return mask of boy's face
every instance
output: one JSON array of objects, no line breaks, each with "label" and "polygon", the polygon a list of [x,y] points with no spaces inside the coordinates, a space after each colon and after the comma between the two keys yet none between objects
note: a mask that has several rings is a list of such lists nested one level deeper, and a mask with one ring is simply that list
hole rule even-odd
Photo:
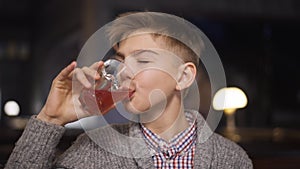
[{"label": "boy's face", "polygon": [[[157,43],[157,39],[154,41],[150,34],[143,34],[141,35],[133,36],[125,40],[121,41],[117,50],[117,58],[123,61],[129,68],[133,74],[126,76],[122,75],[129,84],[130,82],[129,89],[134,92],[129,99],[124,101],[125,108],[130,112],[138,114],[141,113],[146,112],[152,109],[159,107],[160,109],[164,109],[167,103],[177,95],[179,91],[176,88],[177,82],[176,77],[178,73],[178,67],[183,63],[181,59],[168,51],[164,49]],[[164,110],[160,110],[161,113]]]}]

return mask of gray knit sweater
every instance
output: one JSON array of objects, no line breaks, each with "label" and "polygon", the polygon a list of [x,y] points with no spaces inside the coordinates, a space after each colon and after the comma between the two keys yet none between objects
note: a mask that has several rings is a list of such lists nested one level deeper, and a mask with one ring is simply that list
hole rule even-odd
[{"label": "gray knit sweater", "polygon": [[[142,134],[138,124],[134,123],[123,125],[115,125],[102,128],[80,135],[72,146],[60,156],[56,157],[55,154],[56,147],[64,133],[65,129],[64,127],[51,124],[44,122],[32,117],[29,121],[22,135],[16,144],[14,149],[6,165],[6,169],[43,169],[56,168],[79,169],[100,169],[104,168],[111,169],[130,168],[128,169],[141,168],[154,168],[152,158],[145,144],[143,145],[140,144],[120,142],[114,131],[127,135],[131,137],[141,138]],[[222,168],[226,169],[239,168],[253,168],[251,161],[243,149],[236,144],[226,139],[219,135],[214,133],[204,142],[199,139],[197,140],[194,162],[194,168],[206,169],[209,168]],[[113,151],[108,151],[111,147],[122,144],[126,146],[115,148],[121,151],[127,151],[133,157],[125,157]],[[197,136],[203,130],[204,122],[203,117],[197,114]],[[100,141],[108,145],[100,146],[96,143]],[[144,155],[142,159],[138,157]],[[93,140],[90,138],[97,138]]]}]

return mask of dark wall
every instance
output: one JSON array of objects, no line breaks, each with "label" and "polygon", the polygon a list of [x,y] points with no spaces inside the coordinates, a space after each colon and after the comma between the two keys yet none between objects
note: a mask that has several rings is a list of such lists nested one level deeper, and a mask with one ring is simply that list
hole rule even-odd
[{"label": "dark wall", "polygon": [[[121,12],[130,11],[141,11],[145,10],[165,12],[184,17],[199,27],[208,37],[216,48],[224,65],[229,86],[238,86],[245,90],[249,98],[249,103],[246,109],[241,110],[237,115],[239,124],[243,126],[291,126],[298,127],[299,97],[299,72],[297,59],[298,55],[296,42],[299,38],[299,11],[295,1],[273,2],[271,7],[267,1],[258,1],[254,2],[244,1],[236,3],[229,1],[227,3],[211,1],[192,2],[174,1],[171,5],[165,1],[161,2],[155,1],[132,1],[132,3],[120,2],[112,2],[88,0],[63,1],[55,0],[41,2],[33,0],[29,0],[17,5],[11,1],[1,0],[2,8],[0,15],[4,22],[0,29],[2,49],[6,50],[11,41],[16,44],[26,44],[28,49],[26,56],[2,54],[0,79],[2,91],[2,103],[11,98],[18,98],[21,105],[23,115],[30,115],[38,112],[45,101],[52,80],[62,68],[77,57],[84,42],[99,28],[111,20]],[[20,50],[15,49],[16,53]]]}]

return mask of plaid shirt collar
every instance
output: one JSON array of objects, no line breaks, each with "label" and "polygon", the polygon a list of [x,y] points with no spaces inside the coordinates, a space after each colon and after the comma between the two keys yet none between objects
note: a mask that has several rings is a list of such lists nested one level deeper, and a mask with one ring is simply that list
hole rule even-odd
[{"label": "plaid shirt collar", "polygon": [[140,124],[141,128],[145,141],[148,145],[150,149],[151,153],[152,156],[157,153],[161,152],[166,153],[171,156],[173,155],[185,153],[190,150],[195,143],[196,137],[196,121],[193,114],[188,112],[186,114],[187,121],[189,122],[190,126],[186,129],[175,136],[168,142],[163,139],[158,135],[154,133],[145,127],[144,125]]}]

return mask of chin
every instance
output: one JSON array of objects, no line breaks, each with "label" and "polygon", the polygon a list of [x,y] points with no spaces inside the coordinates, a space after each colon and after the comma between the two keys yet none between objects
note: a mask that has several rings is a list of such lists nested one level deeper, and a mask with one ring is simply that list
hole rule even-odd
[{"label": "chin", "polygon": [[130,113],[135,114],[139,115],[137,114],[142,114],[148,111],[146,110],[149,110],[149,107],[145,106],[134,106],[131,102],[128,102],[124,103],[124,105],[125,109]]}]

